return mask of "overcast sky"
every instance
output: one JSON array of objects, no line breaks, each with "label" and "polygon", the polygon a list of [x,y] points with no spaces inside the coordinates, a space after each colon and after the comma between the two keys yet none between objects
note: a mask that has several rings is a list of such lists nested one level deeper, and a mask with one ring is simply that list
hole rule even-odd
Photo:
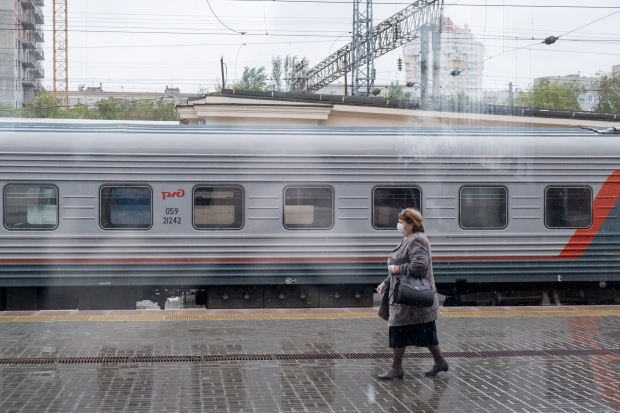
[{"label": "overcast sky", "polygon": [[[76,90],[79,84],[103,86],[107,91],[141,91],[164,91],[166,85],[179,87],[182,92],[195,93],[201,87],[214,91],[216,82],[221,82],[219,59],[223,56],[228,68],[228,85],[241,76],[244,66],[271,68],[271,57],[279,55],[307,56],[312,66],[349,41],[352,22],[352,2],[344,0],[297,1],[209,0],[213,11],[228,28],[218,21],[205,0],[69,0],[69,90]],[[444,14],[460,27],[467,23],[475,35],[485,46],[484,89],[506,89],[509,82],[526,89],[535,77],[579,73],[583,76],[592,76],[599,71],[610,71],[612,65],[620,64],[620,12],[567,35],[551,46],[541,44],[515,51],[511,49],[534,44],[550,35],[560,35],[620,10],[619,0],[591,0],[587,2],[572,0],[447,0]],[[403,52],[399,49],[380,57],[375,63],[378,85],[404,79],[404,71],[397,71],[397,58]],[[45,1],[45,86],[52,87],[52,0]],[[373,8],[375,25],[407,6],[406,2],[398,0],[375,0]],[[553,8],[540,6],[562,6]]]}]

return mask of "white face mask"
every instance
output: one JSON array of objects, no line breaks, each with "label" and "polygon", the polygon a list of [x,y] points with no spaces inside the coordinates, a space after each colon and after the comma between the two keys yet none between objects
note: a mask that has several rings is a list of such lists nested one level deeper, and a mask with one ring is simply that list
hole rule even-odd
[{"label": "white face mask", "polygon": [[397,224],[397,229],[400,235],[405,235],[406,231],[404,224],[400,223]]}]

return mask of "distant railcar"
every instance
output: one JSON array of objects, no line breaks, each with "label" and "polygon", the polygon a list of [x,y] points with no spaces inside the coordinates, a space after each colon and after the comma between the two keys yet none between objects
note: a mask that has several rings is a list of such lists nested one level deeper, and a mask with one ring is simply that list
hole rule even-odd
[{"label": "distant railcar", "polygon": [[56,308],[128,308],[144,298],[159,301],[190,289],[197,291],[198,301],[213,307],[351,306],[372,304],[372,288],[386,276],[386,258],[400,240],[396,229],[397,213],[407,206],[422,211],[431,245],[436,283],[449,302],[508,303],[524,291],[539,302],[584,299],[593,292],[584,286],[610,286],[620,279],[620,220],[617,215],[620,192],[620,139],[575,129],[434,129],[254,127],[213,127],[180,125],[20,123],[0,122],[0,183],[2,190],[0,240],[0,283],[3,307],[9,309]]}]

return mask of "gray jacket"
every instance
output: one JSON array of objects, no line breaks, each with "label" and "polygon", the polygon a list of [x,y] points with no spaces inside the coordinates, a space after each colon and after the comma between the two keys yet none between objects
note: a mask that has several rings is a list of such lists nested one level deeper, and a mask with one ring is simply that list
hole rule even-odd
[{"label": "gray jacket", "polygon": [[[408,239],[402,241],[399,245],[391,254],[388,260],[388,265],[398,265],[400,274],[394,274],[387,277],[384,283],[390,282],[390,301],[388,327],[427,323],[436,320],[439,315],[438,299],[433,275],[431,254],[429,241],[423,233],[418,232],[414,234]],[[393,304],[393,291],[398,277],[407,275],[408,270],[409,276],[422,277],[428,279],[432,287],[435,291],[434,304],[427,308]]]}]

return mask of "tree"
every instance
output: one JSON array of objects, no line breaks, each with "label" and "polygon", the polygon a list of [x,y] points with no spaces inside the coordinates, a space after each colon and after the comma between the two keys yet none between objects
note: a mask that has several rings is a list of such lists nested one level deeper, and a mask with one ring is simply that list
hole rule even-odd
[{"label": "tree", "polygon": [[25,104],[25,110],[22,111],[22,116],[28,118],[64,118],[65,116],[64,105],[61,98],[54,97],[50,91],[44,89],[43,91],[39,93],[29,102]]},{"label": "tree", "polygon": [[398,100],[402,100],[406,99],[406,97],[402,87],[402,85],[400,85],[398,79],[395,83],[391,82],[390,86],[389,86],[387,98],[390,99]]},{"label": "tree", "polygon": [[173,101],[160,99],[155,101],[142,101],[132,102],[128,105],[126,107],[124,111],[121,115],[121,119],[128,120],[164,121],[173,121],[177,120],[174,111],[175,102]]},{"label": "tree", "polygon": [[286,85],[286,91],[291,91],[292,86],[300,77],[304,77],[307,73],[309,63],[308,59],[304,56],[301,60],[295,55],[293,56],[287,55],[284,61],[284,73]]},{"label": "tree", "polygon": [[12,117],[16,116],[15,111],[11,104],[1,103],[0,104],[0,117]]},{"label": "tree", "polygon": [[581,110],[578,97],[586,92],[585,87],[575,80],[563,83],[552,83],[547,79],[543,79],[527,91],[519,93],[517,100],[517,105],[538,109],[549,109],[575,111]]},{"label": "tree", "polygon": [[122,112],[124,109],[123,105],[120,104],[123,102],[112,97],[107,98],[109,99],[97,101],[94,107],[98,113],[100,119],[111,120],[115,120],[124,119],[122,116]]},{"label": "tree", "polygon": [[283,67],[282,69],[283,62],[281,56],[272,57],[272,70],[271,77],[269,85],[269,90],[274,91],[282,91],[282,81]]},{"label": "tree", "polygon": [[620,113],[620,74],[602,72],[598,72],[597,75],[599,79],[593,83],[598,93],[597,104],[593,110],[594,112],[603,113],[612,113],[616,114]]},{"label": "tree", "polygon": [[267,90],[267,75],[265,72],[265,67],[255,68],[251,68],[246,66],[243,73],[242,77],[239,82],[238,82],[233,85],[233,89],[250,90],[256,91]]},{"label": "tree", "polygon": [[66,112],[65,117],[69,119],[98,119],[99,117],[97,111],[86,105],[82,104],[78,104],[73,107],[69,108]]}]

